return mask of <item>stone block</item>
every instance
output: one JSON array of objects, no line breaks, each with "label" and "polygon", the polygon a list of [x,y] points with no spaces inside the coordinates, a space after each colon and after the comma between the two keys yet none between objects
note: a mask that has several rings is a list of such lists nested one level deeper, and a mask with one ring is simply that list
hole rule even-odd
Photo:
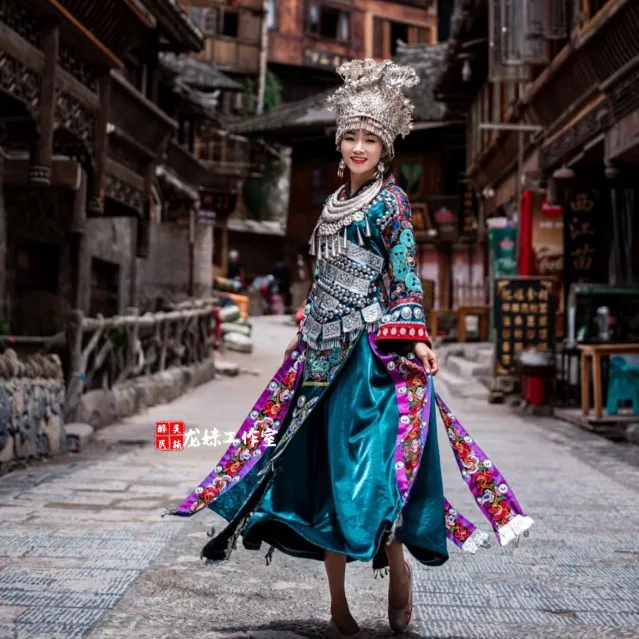
[{"label": "stone block", "polygon": [[634,423],[627,426],[625,431],[625,435],[627,442],[639,445],[639,423]]},{"label": "stone block", "polygon": [[91,425],[83,423],[71,423],[65,425],[68,449],[72,452],[80,452],[86,449],[93,437],[94,429]]}]

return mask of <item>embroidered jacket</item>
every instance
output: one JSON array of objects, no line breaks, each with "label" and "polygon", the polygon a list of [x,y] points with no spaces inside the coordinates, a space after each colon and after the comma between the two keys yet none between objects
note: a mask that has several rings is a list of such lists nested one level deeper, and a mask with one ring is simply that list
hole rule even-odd
[{"label": "embroidered jacket", "polygon": [[[314,281],[304,311],[304,318],[298,334],[313,348],[331,348],[350,342],[364,330],[376,333],[376,343],[420,341],[430,344],[425,322],[422,284],[417,272],[415,239],[412,225],[410,204],[406,195],[390,174],[378,196],[368,205],[363,221],[351,223],[346,229],[346,241],[341,250],[320,256],[317,261]],[[342,199],[349,195],[346,185],[339,194]]]}]

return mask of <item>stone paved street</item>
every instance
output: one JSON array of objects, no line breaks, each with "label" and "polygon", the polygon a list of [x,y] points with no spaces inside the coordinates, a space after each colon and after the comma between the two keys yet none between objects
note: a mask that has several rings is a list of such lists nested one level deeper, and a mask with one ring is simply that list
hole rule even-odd
[{"label": "stone paved street", "polygon": [[[235,431],[277,365],[293,329],[275,317],[255,321],[256,354],[232,357],[244,367],[259,370],[261,374],[217,379],[168,406],[160,406],[120,426],[103,430],[96,451],[0,477],[0,638],[39,639],[175,638],[212,639],[230,638],[287,639],[321,637],[327,617],[328,595],[321,563],[290,558],[276,551],[271,566],[265,566],[266,547],[257,553],[238,548],[229,563],[207,568],[198,559],[208,529],[223,522],[208,511],[190,520],[159,517],[166,506],[176,505],[213,467],[225,448],[189,448],[179,453],[158,453],[151,446],[155,419],[181,419],[190,425]],[[621,446],[553,420],[515,417],[505,406],[490,406],[484,401],[455,399],[441,383],[438,391],[503,472],[537,526],[514,552],[493,545],[473,558],[451,548],[451,560],[439,569],[426,569],[412,562],[415,579],[415,623],[407,637],[482,639],[639,637],[639,447]],[[379,638],[389,636],[385,619],[387,580],[373,580],[371,566],[350,564],[347,571],[354,615]],[[440,426],[439,430],[447,497],[485,530],[486,524],[462,482]]]}]

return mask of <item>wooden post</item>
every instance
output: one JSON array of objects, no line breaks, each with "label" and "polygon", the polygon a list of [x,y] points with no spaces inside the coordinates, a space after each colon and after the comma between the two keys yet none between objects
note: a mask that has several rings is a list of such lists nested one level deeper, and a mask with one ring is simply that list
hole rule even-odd
[{"label": "wooden post", "polygon": [[95,126],[95,141],[94,172],[90,183],[87,204],[87,211],[95,215],[101,215],[104,210],[104,188],[108,147],[108,126],[110,114],[111,88],[111,81],[110,74],[106,73],[99,78],[99,97],[100,103],[99,110],[96,115]]},{"label": "wooden post", "polygon": [[69,423],[77,420],[79,407],[84,388],[84,380],[85,374],[82,355],[82,342],[83,332],[82,328],[83,316],[82,312],[77,309],[71,312],[67,325],[67,345],[69,357],[69,367],[67,383],[67,388],[65,400],[65,422]]},{"label": "wooden post", "polygon": [[88,312],[88,292],[90,287],[86,280],[87,262],[86,237],[86,209],[87,187],[87,175],[78,164],[78,187],[75,192],[73,200],[72,217],[69,236],[69,254],[71,278],[71,306],[83,312]]},{"label": "wooden post", "polygon": [[53,155],[53,140],[55,125],[55,107],[56,73],[59,50],[59,24],[52,24],[47,27],[43,34],[43,43],[44,63],[40,91],[39,137],[34,157],[29,167],[28,178],[30,184],[35,185],[49,186],[51,182]]}]

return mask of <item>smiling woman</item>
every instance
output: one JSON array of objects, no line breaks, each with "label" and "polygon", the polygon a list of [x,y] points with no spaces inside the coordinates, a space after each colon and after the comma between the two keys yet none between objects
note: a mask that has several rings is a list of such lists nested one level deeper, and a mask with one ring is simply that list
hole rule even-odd
[{"label": "smiling woman", "polygon": [[[416,264],[416,246],[408,198],[384,164],[393,160],[395,137],[410,132],[412,107],[402,91],[417,82],[415,71],[388,61],[354,60],[337,69],[346,82],[331,96],[337,122],[336,147],[341,155],[340,167],[349,169],[350,179],[327,199],[310,241],[311,253],[317,256],[317,267],[299,331],[287,347],[284,362],[247,417],[222,460],[173,514],[188,516],[207,507],[224,517],[230,524],[203,547],[202,556],[214,563],[228,558],[241,534],[246,548],[258,550],[264,541],[271,546],[266,556],[269,564],[275,549],[294,556],[324,561],[331,597],[329,637],[359,639],[369,636],[351,616],[345,593],[345,568],[347,561],[372,561],[376,573],[389,568],[388,619],[392,631],[404,632],[412,615],[412,578],[403,548],[424,566],[440,566],[448,559],[447,537],[466,552],[476,553],[488,537],[444,500],[436,428],[436,412],[439,407],[461,474],[504,546],[531,526],[503,477],[434,392],[433,377],[439,367],[426,330],[422,287]],[[267,435],[274,433],[276,446],[267,445]]]}]

